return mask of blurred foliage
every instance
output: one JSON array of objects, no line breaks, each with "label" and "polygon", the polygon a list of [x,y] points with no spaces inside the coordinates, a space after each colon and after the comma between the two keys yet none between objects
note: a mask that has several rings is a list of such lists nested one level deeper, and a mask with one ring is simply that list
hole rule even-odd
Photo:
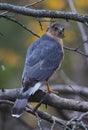
[{"label": "blurred foliage", "polygon": [[46,7],[51,10],[63,10],[64,9],[66,5],[66,1],[64,0],[58,0],[60,1],[57,0],[53,1],[55,0],[50,1],[52,0],[47,0],[46,3]]},{"label": "blurred foliage", "polygon": [[82,13],[88,13],[86,12],[88,9],[88,4],[87,0],[74,0],[75,6],[77,7],[77,11],[78,11]]}]

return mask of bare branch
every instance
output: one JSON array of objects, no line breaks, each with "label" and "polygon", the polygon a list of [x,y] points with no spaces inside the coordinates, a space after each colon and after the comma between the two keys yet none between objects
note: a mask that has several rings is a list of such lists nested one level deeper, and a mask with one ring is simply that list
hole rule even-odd
[{"label": "bare branch", "polygon": [[[84,111],[88,111],[88,102],[83,102],[77,101],[70,99],[68,99],[64,98],[66,99],[57,96],[53,94],[48,94],[48,95],[43,103],[47,104],[56,108],[67,109],[71,110]],[[71,119],[71,121],[66,121],[51,115],[45,112],[39,111],[41,110],[36,110],[36,112],[40,118],[52,123],[53,123],[51,129],[56,125],[54,124],[57,124],[64,128],[68,129],[69,130],[70,130],[70,126],[74,128],[74,127],[77,128],[77,127],[82,128],[87,128],[86,124],[81,120],[85,117],[84,116],[88,115],[88,112],[83,114],[79,117],[80,116],[77,116]],[[4,92],[1,91],[0,94],[0,104],[3,103],[13,105],[13,101],[10,101],[14,99],[12,98],[16,98],[19,92],[20,89],[16,90],[16,89],[12,90],[4,90]],[[34,95],[30,97],[30,101],[40,101],[45,93],[39,90],[34,94]],[[34,115],[36,115],[33,110],[35,109],[32,106],[28,105],[25,110],[26,111]],[[40,127],[42,128],[41,125]],[[16,97],[14,97],[15,95]],[[4,96],[1,96],[2,95]],[[9,98],[6,98],[7,97]],[[10,100],[7,100],[8,99]],[[40,121],[39,122],[40,124]]]},{"label": "bare branch", "polygon": [[[62,126],[64,126],[68,123],[67,122],[61,119],[51,115],[51,114],[46,113],[48,112],[44,112],[40,110],[36,110],[36,112],[40,118],[50,122],[53,123],[54,121],[52,120],[55,120],[56,123]],[[36,115],[33,111],[35,109],[30,105],[28,105],[28,106],[25,110],[28,112],[33,114]]]},{"label": "bare branch", "polygon": [[[41,126],[39,116],[42,120],[43,119],[51,123],[53,123],[53,117],[55,121],[55,122],[60,125],[64,127],[67,122],[65,122],[65,121],[61,119],[51,115],[45,112],[43,112],[39,110],[36,111],[36,114],[31,111],[34,109],[31,105],[28,105],[26,109],[25,110],[25,111],[34,115],[37,116],[38,121],[38,125],[41,129]],[[3,103],[10,105],[11,105],[15,104],[11,101],[7,100],[0,100],[0,104]]]},{"label": "bare branch", "polygon": [[43,130],[41,123],[41,120],[39,116],[38,117],[38,113],[35,113],[37,121],[37,122],[39,129],[39,130]]},{"label": "bare branch", "polygon": [[15,103],[9,100],[4,100],[0,99],[0,103],[3,103],[13,105]]},{"label": "bare branch", "polygon": [[59,18],[72,20],[84,23],[84,24],[87,23],[88,23],[88,16],[86,15],[79,14],[70,12],[55,11],[47,10],[38,10],[27,8],[20,6],[13,5],[5,3],[0,3],[0,10],[5,10],[11,12],[17,13],[23,15],[35,17],[42,17],[55,18]]},{"label": "bare branch", "polygon": [[[76,129],[78,127],[83,128],[87,128],[87,127],[84,122],[80,121],[84,118],[83,117],[88,115],[88,112],[87,112],[83,114],[79,117],[80,116],[77,116],[73,118],[69,121],[66,121],[64,120],[51,115],[51,114],[46,113],[48,112],[44,112],[40,110],[36,110],[36,113],[33,112],[33,108],[34,109],[31,105],[28,105],[25,109],[25,111],[32,114],[36,116],[37,115],[39,126],[41,128],[42,128],[40,123],[42,122],[40,121],[39,116],[42,120],[43,119],[51,123],[53,123],[51,127],[52,130],[55,125],[56,124],[60,125],[59,126],[69,130],[71,130],[70,127],[70,126],[73,127],[75,126]],[[0,103],[4,103],[9,105],[13,105],[13,102],[8,100],[0,100]]]},{"label": "bare branch", "polygon": [[[32,9],[28,8],[30,9],[21,6],[17,6],[9,4],[4,3],[0,3],[0,9],[3,10],[8,10],[3,13],[5,14],[1,13],[0,16],[1,17],[2,17],[9,20],[14,22],[21,26],[22,27],[26,30],[33,34],[35,36],[39,38],[40,36],[38,35],[34,32],[28,28],[20,22],[17,20],[6,15],[7,11],[9,11],[25,15],[36,17],[36,16],[39,17],[43,17],[56,18],[60,18],[74,20],[85,23],[85,19],[87,23],[88,21],[88,17],[85,15],[80,15],[75,13],[67,12],[56,11],[42,10],[36,10]],[[88,55],[79,50],[79,48],[73,48],[65,47],[64,45],[64,49],[71,51],[73,51],[82,55],[86,57],[88,57]]]},{"label": "bare branch", "polygon": [[[51,115],[46,112],[44,112],[40,110],[36,110],[37,115],[42,119],[43,119],[51,123],[53,123],[53,121],[54,119],[56,123],[62,126],[66,126],[64,125],[68,123],[67,122],[61,119]],[[32,114],[36,116],[36,115],[33,111],[34,108],[30,105],[28,105],[25,109],[25,111]],[[4,100],[0,99],[0,104],[3,103],[10,105],[13,105],[15,103],[9,100]]]},{"label": "bare branch", "polygon": [[[44,101],[42,102],[45,104],[49,105],[58,109],[65,109],[69,110],[78,111],[84,112],[88,111],[88,102],[80,101],[75,101],[77,100],[63,98],[51,93],[52,94],[47,94],[47,96],[46,96]],[[0,99],[7,99],[13,101],[15,100],[19,93],[19,90],[21,89],[15,89],[11,90],[7,90],[6,92],[6,89],[3,93],[1,90],[0,95]],[[40,102],[43,97],[45,94],[46,93],[40,90],[38,90],[35,94],[30,97],[30,102]]]},{"label": "bare branch", "polygon": [[54,129],[56,122],[55,118],[53,118],[53,124],[51,125],[51,129],[49,130],[54,130]]},{"label": "bare branch", "polygon": [[[13,22],[14,22],[19,25],[32,34],[37,37],[40,38],[40,36],[36,33],[32,31],[32,30],[28,28],[23,24],[19,21],[14,18],[12,18],[6,15],[1,15],[1,17],[2,17]],[[88,57],[88,55],[79,50],[78,50],[80,46],[76,48],[72,48],[66,47],[64,45],[64,49],[71,51],[73,51],[82,55],[86,57]]]},{"label": "bare branch", "polygon": [[88,116],[88,112],[84,113],[83,112],[80,116],[76,116],[71,119],[71,120],[67,122],[67,126],[72,125],[70,126],[76,129],[78,128],[76,127],[78,127],[84,130],[88,130],[88,125],[85,124],[83,120],[84,117],[87,116]]},{"label": "bare branch", "polygon": [[0,15],[4,15],[8,13],[8,11],[3,11],[5,12],[1,12]]},{"label": "bare branch", "polygon": [[[77,94],[81,94],[80,95],[85,97],[88,98],[88,87],[86,86],[72,85],[71,83],[72,89],[71,87],[68,86],[70,85],[53,85],[50,87],[54,90],[58,91],[62,94],[69,95],[67,94],[72,95],[73,93],[73,95],[77,93]],[[7,89],[3,90],[6,92],[3,93],[1,89],[0,92],[0,98],[5,99],[12,99],[10,98],[14,99],[18,96],[20,89],[21,88],[17,88],[15,89]],[[41,88],[44,92],[46,90],[46,86],[42,86]],[[72,88],[73,88],[74,88],[75,92],[74,92]]]},{"label": "bare branch", "polygon": [[79,48],[71,48],[64,46],[64,49],[75,52],[82,55],[86,57],[88,57],[88,55],[79,50],[77,49]]},{"label": "bare branch", "polygon": [[[32,34],[37,37],[40,38],[40,36],[36,33],[32,31],[32,30],[28,28],[23,24],[19,21],[14,18],[12,18],[6,15],[7,16],[2,15],[1,17],[2,17],[11,21],[14,22],[19,25]],[[75,52],[82,55],[86,57],[88,57],[88,55],[79,50],[79,47],[75,48],[72,48],[64,46],[64,49]],[[82,45],[82,44],[81,43],[81,45]]]},{"label": "bare branch", "polygon": [[35,5],[40,3],[41,2],[45,0],[39,0],[35,2],[34,3],[28,4],[23,7],[26,7],[35,6]]},{"label": "bare branch", "polygon": [[28,28],[23,24],[19,21],[14,18],[10,17],[6,15],[2,15],[0,16],[15,23],[19,25],[26,30],[35,36],[39,38],[40,36],[36,33],[32,31],[32,30]]}]

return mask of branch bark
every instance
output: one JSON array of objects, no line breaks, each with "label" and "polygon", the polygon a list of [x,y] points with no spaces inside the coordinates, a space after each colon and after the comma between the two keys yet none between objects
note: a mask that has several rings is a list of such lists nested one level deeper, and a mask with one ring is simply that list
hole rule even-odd
[{"label": "branch bark", "polygon": [[[44,101],[43,102],[43,103],[56,108],[61,109],[65,109],[75,111],[79,111],[84,112],[88,111],[88,102],[82,101],[75,101],[77,100],[63,98],[51,93],[49,94],[47,94]],[[5,92],[0,91],[0,99],[5,100],[7,100],[14,101],[17,97],[19,93],[19,89],[20,91],[19,87],[18,89],[8,89],[3,91]],[[46,93],[41,90],[38,90],[35,94],[30,97],[29,101],[32,102],[40,102],[43,97],[45,94]]]},{"label": "branch bark", "polygon": [[[56,123],[64,127],[65,127],[68,122],[67,121],[56,117],[51,115],[51,114],[46,113],[48,112],[44,112],[40,110],[36,110],[35,114],[33,111],[34,108],[30,105],[28,105],[25,109],[25,111],[32,114],[36,116],[36,112],[40,118],[45,120],[51,123],[53,123],[54,119],[55,120],[55,124]],[[14,102],[7,100],[0,100],[0,104],[1,103],[7,104],[12,106],[14,103]]]},{"label": "branch bark", "polygon": [[[42,90],[38,90],[35,94],[30,97],[29,101],[32,102],[40,102],[43,98],[45,95],[45,100],[44,98],[43,103],[53,107],[58,108],[62,110],[65,109],[74,111],[87,112],[88,110],[88,102],[78,101],[71,99],[69,99],[63,98],[51,93],[52,94],[47,94],[43,91]],[[32,114],[36,116],[36,113],[40,118],[52,123],[58,124],[59,126],[67,129],[70,130],[70,126],[73,127],[75,126],[76,127],[78,127],[78,125],[76,126],[77,122],[77,120],[76,120],[68,121],[61,119],[50,114],[42,111],[40,110],[36,110],[35,114],[33,111],[36,108],[34,108],[30,105],[28,105],[25,110],[27,112]],[[14,89],[10,89],[0,90],[0,105],[4,103],[5,104],[13,105],[15,100],[17,97],[19,93],[20,89],[21,88],[18,88]],[[66,90],[66,86],[54,86],[55,91],[56,89],[57,91],[58,87],[60,92],[65,90]],[[82,91],[82,89],[77,87],[76,85],[75,88],[77,88],[77,92]],[[72,92],[71,87],[70,90],[67,86],[67,91],[70,92]],[[79,127],[82,127],[81,123],[79,123]],[[86,92],[88,92],[88,88],[86,88]],[[80,117],[78,116],[75,118],[77,119]],[[43,89],[45,88],[43,85]],[[74,122],[74,121],[75,121],[75,125]],[[85,94],[85,91],[84,92]]]},{"label": "branch bark", "polygon": [[[54,119],[56,123],[63,126],[66,126],[67,122],[67,121],[64,120],[51,115],[52,114],[50,114],[46,112],[44,112],[40,110],[36,110],[36,111],[38,115],[38,116],[47,121],[51,123],[53,123],[53,121]],[[35,112],[34,114],[32,110],[35,109],[30,105],[28,105],[28,107],[26,109],[27,112],[35,115]]]},{"label": "branch bark", "polygon": [[0,10],[5,10],[11,12],[17,13],[23,15],[35,17],[41,17],[45,18],[43,17],[54,18],[60,18],[68,20],[72,20],[76,21],[81,22],[87,25],[88,23],[88,16],[86,15],[79,14],[70,12],[57,11],[45,10],[37,10],[29,8],[24,7],[22,6],[18,6],[5,3],[0,3]]}]

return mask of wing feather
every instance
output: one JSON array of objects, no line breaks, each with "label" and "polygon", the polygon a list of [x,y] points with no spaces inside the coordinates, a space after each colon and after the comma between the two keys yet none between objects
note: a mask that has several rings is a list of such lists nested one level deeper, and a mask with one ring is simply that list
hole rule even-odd
[{"label": "wing feather", "polygon": [[46,36],[45,34],[43,37],[42,37],[31,45],[32,46],[28,49],[27,53],[26,60],[24,68],[23,75],[22,77],[26,79],[24,80],[35,79],[39,81],[43,81],[49,78],[52,74],[59,66],[61,62],[63,56],[63,52],[61,47],[56,41],[51,38]]}]

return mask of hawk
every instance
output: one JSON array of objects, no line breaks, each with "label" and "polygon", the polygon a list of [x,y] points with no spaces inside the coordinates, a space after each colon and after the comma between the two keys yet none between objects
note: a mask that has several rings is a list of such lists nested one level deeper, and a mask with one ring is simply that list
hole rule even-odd
[{"label": "hawk", "polygon": [[47,91],[50,92],[50,91],[52,92],[51,88],[49,86],[48,81],[51,76],[57,68],[60,68],[62,61],[64,52],[63,51],[63,40],[62,40],[64,37],[64,29],[63,25],[62,25],[58,23],[53,23],[55,24],[50,25],[47,30],[45,34],[38,39],[38,40],[31,44],[27,51],[27,53],[24,68],[22,76],[22,86],[23,86],[19,94],[19,95],[16,100],[13,107],[12,114],[13,117],[20,117],[20,116],[25,108],[31,95],[32,95],[38,90],[42,83],[43,82],[45,82],[47,86]]}]

